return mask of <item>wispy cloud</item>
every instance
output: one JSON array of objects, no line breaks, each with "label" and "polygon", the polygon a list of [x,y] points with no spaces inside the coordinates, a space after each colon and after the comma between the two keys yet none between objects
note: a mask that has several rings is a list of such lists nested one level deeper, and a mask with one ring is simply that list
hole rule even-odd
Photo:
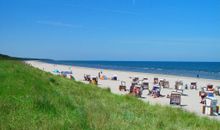
[{"label": "wispy cloud", "polygon": [[195,44],[204,43],[220,43],[220,40],[219,39],[207,38],[186,38],[182,39],[152,39],[149,41],[156,42],[161,42],[172,43],[176,43],[174,44],[179,43],[184,43],[182,44],[189,43]]},{"label": "wispy cloud", "polygon": [[38,20],[40,21],[36,21],[36,23],[41,24],[53,26],[58,27],[74,28],[80,28],[83,26],[81,25],[75,25],[61,22],[54,21],[50,21]]},{"label": "wispy cloud", "polygon": [[[72,5],[68,4],[67,6],[71,6],[77,8],[81,8],[82,10],[82,8],[86,10],[94,11],[103,12],[109,13],[120,14],[125,15],[123,14],[130,15],[141,15],[137,13],[136,12],[131,10],[132,11],[128,10],[130,11],[126,10],[121,10],[113,9],[99,8],[86,7],[77,5]],[[135,0],[131,2],[133,2],[135,5],[136,1]]]},{"label": "wispy cloud", "polygon": [[102,11],[114,13],[121,14],[134,15],[139,15],[139,14],[131,11],[127,11],[119,10],[109,10],[103,9]]},{"label": "wispy cloud", "polygon": [[141,38],[136,40],[132,40],[132,39],[125,43],[124,41],[128,40],[126,39],[121,40],[123,41],[118,41],[114,43],[123,44],[138,44],[142,45],[147,44],[155,44],[172,45],[199,45],[197,46],[201,45],[205,45],[210,44],[215,45],[219,45],[220,41],[220,39],[206,38],[192,38],[194,39],[190,38],[176,39],[170,38],[172,39],[151,39],[147,38],[141,39]]}]

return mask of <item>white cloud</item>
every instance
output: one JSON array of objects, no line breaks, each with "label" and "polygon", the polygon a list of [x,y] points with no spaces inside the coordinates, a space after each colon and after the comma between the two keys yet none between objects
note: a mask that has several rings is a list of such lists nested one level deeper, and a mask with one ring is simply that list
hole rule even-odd
[{"label": "white cloud", "polygon": [[53,21],[49,21],[39,20],[41,21],[36,21],[36,23],[41,24],[53,26],[60,27],[74,28],[80,28],[83,26],[79,25],[75,25],[61,22]]}]

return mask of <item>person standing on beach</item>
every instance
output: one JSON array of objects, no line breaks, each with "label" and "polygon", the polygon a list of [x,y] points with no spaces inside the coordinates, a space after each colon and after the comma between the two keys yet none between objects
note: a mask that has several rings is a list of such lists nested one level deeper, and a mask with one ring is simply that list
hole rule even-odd
[{"label": "person standing on beach", "polygon": [[99,79],[101,76],[100,71],[98,74]]},{"label": "person standing on beach", "polygon": [[98,73],[98,77],[101,78],[102,76],[102,71],[101,71]]}]

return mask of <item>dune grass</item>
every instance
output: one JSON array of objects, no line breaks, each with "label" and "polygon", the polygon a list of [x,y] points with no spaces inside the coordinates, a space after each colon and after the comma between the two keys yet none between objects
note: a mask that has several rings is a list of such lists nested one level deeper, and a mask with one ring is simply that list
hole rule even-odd
[{"label": "dune grass", "polygon": [[155,105],[150,105],[130,96],[121,96],[112,94],[106,89],[102,89],[92,85],[87,85],[80,82],[73,81],[41,71],[19,61],[13,60],[6,60],[0,58],[0,129],[34,129],[38,130],[43,129],[72,129],[76,130],[80,129],[91,130],[95,129],[100,130],[106,129],[125,130],[131,129],[132,130],[144,129],[155,130],[220,130],[220,122],[206,118],[199,117],[192,113],[186,112],[180,109]]}]

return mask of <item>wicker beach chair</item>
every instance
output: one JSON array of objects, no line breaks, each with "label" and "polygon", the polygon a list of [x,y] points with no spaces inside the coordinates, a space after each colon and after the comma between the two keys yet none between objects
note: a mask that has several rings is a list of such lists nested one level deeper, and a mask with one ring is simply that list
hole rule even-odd
[{"label": "wicker beach chair", "polygon": [[90,81],[91,84],[98,85],[98,77],[93,76]]},{"label": "wicker beach chair", "polygon": [[197,82],[191,82],[190,89],[197,89]]},{"label": "wicker beach chair", "polygon": [[152,91],[151,90],[151,95],[155,98],[160,97],[161,96],[160,91],[161,93],[161,87],[158,85],[154,85]]},{"label": "wicker beach chair", "polygon": [[158,78],[154,78],[154,84],[158,84],[159,83],[159,79]]},{"label": "wicker beach chair", "polygon": [[122,91],[122,90],[126,91],[126,82],[125,81],[121,81],[121,85],[119,85],[119,90]]},{"label": "wicker beach chair", "polygon": [[148,78],[143,78],[141,85],[142,89],[144,90],[148,90],[149,89],[149,85]]},{"label": "wicker beach chair", "polygon": [[220,96],[220,86],[216,86],[216,87],[215,91],[216,95]]},{"label": "wicker beach chair", "polygon": [[173,91],[172,93],[171,91],[170,100],[170,105],[181,105],[181,93]]},{"label": "wicker beach chair", "polygon": [[91,81],[91,76],[86,74],[84,74],[84,80],[87,81]]},{"label": "wicker beach chair", "polygon": [[167,81],[164,79],[160,79],[159,84],[161,87],[165,88],[169,88],[169,81]]},{"label": "wicker beach chair", "polygon": [[183,82],[181,81],[176,81],[175,84],[175,88],[176,92],[180,92],[183,93],[184,87]]},{"label": "wicker beach chair", "polygon": [[142,91],[143,91],[140,85],[135,85],[133,89],[133,92],[132,93],[137,97],[141,97],[142,95]]}]

